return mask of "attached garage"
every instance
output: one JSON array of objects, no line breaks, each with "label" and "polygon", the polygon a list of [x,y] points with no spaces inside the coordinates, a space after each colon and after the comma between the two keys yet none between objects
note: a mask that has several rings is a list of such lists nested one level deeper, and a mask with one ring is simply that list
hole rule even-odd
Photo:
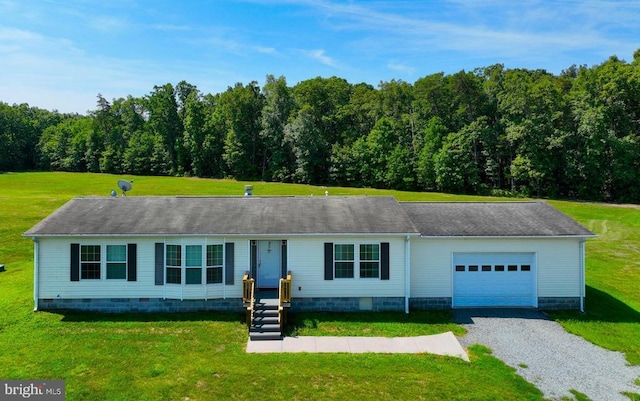
[{"label": "attached garage", "polygon": [[417,309],[459,307],[535,307],[545,309],[584,309],[584,245],[587,238],[594,237],[593,233],[545,202],[445,202],[439,203],[407,202],[402,205],[420,233],[420,238],[411,238],[410,307]]},{"label": "attached garage", "polygon": [[537,307],[537,302],[535,253],[453,253],[453,288],[452,307],[479,307],[500,306]]}]

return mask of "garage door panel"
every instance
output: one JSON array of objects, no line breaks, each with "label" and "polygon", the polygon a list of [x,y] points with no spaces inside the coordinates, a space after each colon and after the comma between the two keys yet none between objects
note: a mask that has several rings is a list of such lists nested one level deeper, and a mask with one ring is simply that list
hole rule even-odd
[{"label": "garage door panel", "polygon": [[454,254],[453,279],[453,307],[478,306],[536,306],[535,285],[535,255],[531,253],[460,253]]},{"label": "garage door panel", "polygon": [[463,296],[457,297],[454,307],[529,307],[533,306],[530,300],[524,299],[520,296],[487,296],[485,295],[481,297]]}]

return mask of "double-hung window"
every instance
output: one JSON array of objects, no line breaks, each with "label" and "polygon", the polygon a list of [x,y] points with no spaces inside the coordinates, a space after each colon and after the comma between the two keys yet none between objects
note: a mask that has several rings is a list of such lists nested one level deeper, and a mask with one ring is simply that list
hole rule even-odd
[{"label": "double-hung window", "polygon": [[166,245],[166,282],[172,284],[182,284],[182,245]]},{"label": "double-hung window", "polygon": [[126,245],[106,245],[106,279],[127,279],[127,249]]},{"label": "double-hung window", "polygon": [[80,278],[84,280],[87,279],[100,279],[101,265],[101,249],[100,245],[80,245]]},{"label": "double-hung window", "polygon": [[354,244],[335,244],[334,248],[335,278],[354,278],[354,260],[355,256],[354,251]]},{"label": "double-hung window", "polygon": [[179,245],[167,244],[165,249],[166,251],[166,283],[171,284],[181,284],[192,285],[203,284],[206,279],[206,284],[222,282],[222,270],[223,260],[222,251],[223,247],[222,244],[212,245]]},{"label": "double-hung window", "polygon": [[70,243],[70,281],[93,280],[118,280],[137,281],[137,244],[133,243],[127,244],[113,244],[104,242],[100,244],[88,244]]},{"label": "double-hung window", "polygon": [[185,245],[186,259],[186,264],[185,262],[186,270],[185,276],[186,278],[186,284],[202,284],[202,245]]},{"label": "double-hung window", "polygon": [[223,261],[223,244],[214,244],[212,245],[207,245],[206,264],[206,283],[209,284],[218,283],[222,283],[223,273],[222,275]]},{"label": "double-hung window", "polygon": [[380,248],[379,244],[360,244],[360,278],[379,278],[380,274]]}]

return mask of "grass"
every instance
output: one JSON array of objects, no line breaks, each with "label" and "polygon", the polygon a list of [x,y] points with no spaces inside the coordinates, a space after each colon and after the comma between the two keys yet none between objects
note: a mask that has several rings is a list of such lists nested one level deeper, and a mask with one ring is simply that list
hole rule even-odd
[{"label": "grass", "polygon": [[576,401],[592,401],[589,397],[582,393],[574,389],[570,390],[570,391],[574,396]]},{"label": "grass", "polygon": [[452,311],[413,311],[409,314],[389,312],[369,313],[365,312],[359,313],[338,313],[338,312],[290,314],[286,335],[299,336],[382,336],[388,337],[415,336],[437,334],[450,331],[457,335],[463,335],[466,331],[460,326],[451,322],[452,316]]},{"label": "grass", "polygon": [[624,352],[629,363],[636,365],[640,364],[640,286],[640,207],[608,205],[589,203],[551,202],[557,207],[577,220],[599,236],[598,238],[587,242],[586,249],[587,256],[585,314],[574,312],[560,312],[552,313],[552,317],[561,323],[567,331],[581,336],[593,343],[609,349]]},{"label": "grass", "polygon": [[[125,177],[95,174],[49,173],[0,173],[0,261],[8,270],[0,275],[0,379],[66,379],[67,400],[106,400],[313,399],[410,399],[541,400],[541,392],[493,356],[488,348],[478,345],[469,348],[471,364],[452,358],[427,355],[330,354],[245,354],[247,334],[242,315],[224,313],[115,315],[33,312],[32,242],[20,235],[73,196],[107,196],[119,178],[135,179],[132,195],[242,195],[245,183],[225,180],[159,177]],[[601,236],[587,243],[587,314],[559,313],[553,314],[567,329],[599,345],[625,352],[630,362],[640,363],[640,290],[640,235],[640,209],[584,203],[552,202],[556,206]],[[463,329],[451,323],[450,312],[421,312],[409,314],[299,314],[291,316],[290,332],[302,335],[418,335],[451,330],[459,334]],[[332,195],[392,195],[403,201],[501,200],[501,199],[366,189],[332,188],[252,182],[255,195],[324,195],[325,189]]]}]

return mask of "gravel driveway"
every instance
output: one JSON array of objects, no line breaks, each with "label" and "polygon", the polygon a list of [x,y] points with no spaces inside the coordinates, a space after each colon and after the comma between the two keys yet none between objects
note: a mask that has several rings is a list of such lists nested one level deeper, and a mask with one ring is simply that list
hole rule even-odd
[{"label": "gravel driveway", "polygon": [[568,391],[572,389],[588,396],[592,400],[629,400],[622,392],[640,393],[640,386],[633,383],[640,377],[640,366],[629,366],[622,353],[605,350],[588,342],[581,337],[567,333],[559,324],[551,320],[539,311],[531,309],[460,309],[455,311],[455,321],[467,329],[468,333],[459,339],[462,345],[466,347],[478,343],[493,349],[493,355],[515,369],[517,373],[540,389],[546,398],[557,399],[574,396]]}]

